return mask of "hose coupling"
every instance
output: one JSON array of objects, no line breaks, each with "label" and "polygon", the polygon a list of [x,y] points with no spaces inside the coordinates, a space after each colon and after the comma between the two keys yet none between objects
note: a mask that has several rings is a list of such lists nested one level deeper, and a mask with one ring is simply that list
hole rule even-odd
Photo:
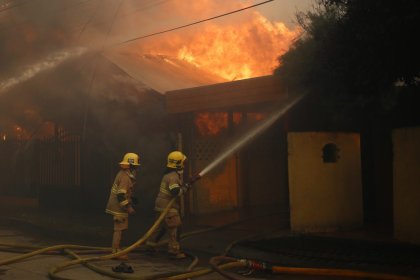
[{"label": "hose coupling", "polygon": [[262,271],[266,273],[272,273],[272,265],[269,264],[265,262],[260,262],[249,260],[245,260],[248,267],[253,270],[257,270]]},{"label": "hose coupling", "polygon": [[191,184],[192,184],[199,180],[200,178],[201,180],[201,176],[200,174],[196,174],[192,176],[189,182]]}]

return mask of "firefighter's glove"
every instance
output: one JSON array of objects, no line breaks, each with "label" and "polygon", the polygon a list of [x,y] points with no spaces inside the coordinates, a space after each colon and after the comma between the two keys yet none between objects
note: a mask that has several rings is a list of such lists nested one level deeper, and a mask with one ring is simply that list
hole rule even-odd
[{"label": "firefighter's glove", "polygon": [[186,184],[182,185],[179,189],[178,196],[181,196],[185,194],[188,190],[188,188],[184,185]]},{"label": "firefighter's glove", "polygon": [[132,215],[133,213],[134,215],[135,211],[133,207],[131,206],[130,205],[127,209],[128,214]]}]

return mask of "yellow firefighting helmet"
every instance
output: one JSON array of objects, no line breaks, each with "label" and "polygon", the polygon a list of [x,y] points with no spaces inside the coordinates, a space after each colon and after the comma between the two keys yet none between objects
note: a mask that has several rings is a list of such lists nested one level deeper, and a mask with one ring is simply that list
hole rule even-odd
[{"label": "yellow firefighting helmet", "polygon": [[182,152],[178,151],[174,151],[170,153],[169,154],[167,160],[167,167],[171,168],[175,168],[179,170],[183,169],[184,167],[184,162],[187,158]]},{"label": "yellow firefighting helmet", "polygon": [[129,168],[130,165],[137,166],[139,166],[140,165],[139,160],[139,156],[135,153],[126,153],[123,158],[123,160],[119,163],[122,168]]}]

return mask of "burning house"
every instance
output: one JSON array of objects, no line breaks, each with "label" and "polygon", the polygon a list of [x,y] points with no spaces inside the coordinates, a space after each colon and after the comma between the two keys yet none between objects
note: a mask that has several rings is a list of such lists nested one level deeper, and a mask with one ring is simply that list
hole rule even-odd
[{"label": "burning house", "polygon": [[[182,146],[190,157],[190,173],[199,172],[229,148],[228,144],[238,141],[238,137],[249,137],[254,139],[227,157],[225,161],[199,181],[189,197],[188,211],[193,214],[198,215],[233,210],[237,216],[241,214],[276,213],[276,217],[270,221],[282,227],[290,227],[295,231],[320,230],[341,227],[357,227],[362,225],[362,195],[359,134],[314,132],[310,135],[297,132],[291,134],[289,116],[286,112],[267,130],[252,136],[246,135],[253,132],[251,127],[261,125],[277,109],[291,102],[295,94],[289,94],[286,87],[280,83],[277,76],[264,76],[262,77],[166,92],[166,109],[177,117],[177,128],[182,136]],[[336,209],[331,203],[322,203],[328,201],[333,197],[346,197],[345,201],[340,202],[342,208]],[[338,163],[334,158],[334,150],[340,148],[342,157]],[[315,193],[326,195],[315,200]],[[321,150],[328,150],[330,145],[333,151],[325,151],[322,156]],[[312,162],[308,159],[313,154]],[[311,209],[312,204],[317,210]]]},{"label": "burning house", "polygon": [[[291,96],[275,76],[269,76],[226,82],[174,58],[163,56],[144,55],[135,60],[132,53],[118,52],[97,56],[87,53],[80,59],[70,60],[51,71],[40,74],[37,78],[18,85],[2,96],[2,130],[1,152],[3,156],[2,194],[34,197],[43,207],[68,209],[76,206],[102,212],[113,175],[122,154],[128,150],[140,153],[142,165],[139,193],[144,210],[151,211],[166,156],[171,149],[181,149],[189,156],[188,177],[203,170],[228,147],[267,119],[273,110],[285,103]],[[338,127],[330,128],[330,133],[308,132],[314,129],[326,129],[314,124],[308,108],[294,109],[238,150],[231,154],[198,181],[185,201],[185,211],[194,217],[220,212],[226,218],[237,219],[245,215],[264,214],[280,227],[298,230],[331,230],[361,226],[366,215],[365,187],[362,188],[360,135],[356,133],[337,133]],[[82,67],[87,59],[92,63],[91,67]],[[43,86],[47,81],[49,85],[47,92]],[[94,78],[85,74],[95,72]],[[347,127],[348,131],[356,131],[351,127]]]},{"label": "burning house", "polygon": [[[169,120],[165,114],[163,94],[166,90],[223,82],[222,78],[209,74],[186,62],[170,56],[107,52],[104,56],[95,52],[78,52],[63,60],[61,56],[48,57],[46,62],[33,63],[25,73],[14,78],[4,79],[1,84],[1,134],[0,151],[2,158],[1,195],[8,196],[31,197],[43,207],[58,209],[82,208],[103,211],[104,203],[121,155],[128,151],[137,151],[141,156],[142,167],[141,186],[142,207],[150,210],[167,153],[177,147],[177,137],[168,127]],[[36,74],[27,79],[28,73]]]},{"label": "burning house", "polygon": [[[168,91],[211,84],[269,74],[278,63],[277,56],[284,52],[300,32],[299,28],[289,29],[281,22],[271,22],[256,10],[248,10],[230,19],[209,22],[199,26],[127,43],[130,39],[139,37],[139,25],[141,32],[154,32],[172,20],[194,20],[197,16],[208,17],[221,11],[219,5],[213,5],[206,0],[192,3],[168,3],[156,5],[131,1],[118,5],[113,1],[92,1],[76,3],[72,1],[27,1],[11,0],[2,2],[0,18],[0,36],[3,42],[0,54],[2,65],[0,69],[0,133],[2,162],[1,193],[5,195],[15,195],[39,198],[42,205],[50,207],[67,207],[74,204],[66,201],[82,201],[82,205],[102,210],[112,175],[122,154],[128,150],[138,150],[142,161],[145,207],[151,202],[167,151],[177,146],[178,138],[168,127],[172,127],[164,108],[164,93]],[[244,8],[245,3],[224,3],[225,10]],[[256,114],[248,119],[262,117]]]},{"label": "burning house", "polygon": [[[1,145],[5,165],[2,178],[2,194],[9,195],[28,196],[38,198],[41,205],[49,208],[83,207],[103,210],[101,198],[106,199],[110,182],[122,154],[129,150],[141,151],[145,172],[150,168],[152,174],[155,169],[153,164],[160,164],[158,160],[151,160],[146,151],[153,149],[169,150],[171,141],[169,136],[165,134],[163,105],[159,94],[127,76],[123,71],[102,57],[92,56],[85,56],[80,60],[74,60],[54,69],[53,73],[47,72],[28,82],[15,88],[2,96],[2,120],[11,124],[11,129],[2,131],[4,136]],[[84,75],[93,69],[81,66],[83,60],[95,61],[96,73],[94,80],[85,79]],[[48,91],[43,85],[49,83]],[[23,108],[24,116],[19,108]]]},{"label": "burning house", "polygon": [[[87,54],[80,58],[72,59],[50,71],[40,74],[36,78],[15,87],[2,96],[2,136],[1,147],[3,170],[9,176],[2,176],[2,194],[34,197],[38,199],[42,207],[55,208],[65,208],[76,206],[101,210],[108,194],[110,184],[122,155],[128,151],[137,151],[141,157],[142,171],[140,175],[143,207],[153,209],[151,207],[168,151],[177,148],[177,136],[168,126],[171,122],[165,111],[162,91],[172,88],[209,84],[222,80],[211,75],[207,77],[196,68],[176,59],[159,56],[143,56],[133,60],[133,56],[110,54],[105,55]],[[48,80],[49,86],[47,92],[43,86]]]},{"label": "burning house", "polygon": [[[287,98],[287,92],[272,75],[257,78],[193,88],[171,91],[166,93],[166,107],[168,112],[176,116],[175,126],[182,137],[182,147],[190,157],[189,174],[198,173],[224,152],[228,146],[238,140],[239,135],[268,116],[270,103],[278,103]],[[284,214],[288,209],[287,176],[283,173],[285,169],[285,156],[286,151],[285,132],[281,123],[277,128],[258,137],[253,144],[230,155],[218,166],[199,181],[189,197],[188,211],[192,214],[197,215],[238,210],[255,214],[259,211],[272,211]]]},{"label": "burning house", "polygon": [[[416,140],[418,136],[418,127],[405,128],[403,120],[398,129],[385,130],[378,122],[365,119],[365,115],[355,107],[343,113],[335,109],[342,107],[348,100],[335,101],[333,111],[323,110],[323,104],[310,96],[306,96],[257,137],[250,137],[251,141],[229,153],[230,144],[237,142],[253,133],[252,124],[261,125],[273,110],[269,105],[280,108],[289,102],[292,95],[274,75],[166,92],[166,110],[174,116],[177,130],[181,136],[183,150],[190,155],[190,174],[197,173],[218,161],[219,166],[206,173],[189,195],[187,210],[194,215],[203,215],[211,213],[224,213],[223,216],[238,219],[243,214],[278,213],[270,218],[270,223],[299,232],[326,232],[373,227],[377,231],[389,234],[401,240],[418,243],[418,205],[415,201],[418,197],[416,187],[419,177],[417,171],[418,165]],[[227,154],[223,162],[217,160]]]}]

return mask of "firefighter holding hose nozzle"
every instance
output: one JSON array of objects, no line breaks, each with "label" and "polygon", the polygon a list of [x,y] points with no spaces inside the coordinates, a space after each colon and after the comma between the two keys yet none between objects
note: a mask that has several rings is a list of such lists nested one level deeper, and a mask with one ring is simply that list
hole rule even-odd
[{"label": "firefighter holding hose nozzle", "polygon": [[189,184],[184,184],[183,179],[184,163],[187,158],[181,151],[174,151],[168,154],[166,168],[160,185],[160,189],[155,202],[155,210],[160,214],[166,207],[171,200],[175,197],[177,198],[165,217],[164,224],[161,228],[156,231],[154,235],[154,242],[158,242],[167,231],[168,235],[168,247],[167,249],[169,257],[173,259],[182,259],[186,257],[185,253],[182,252],[180,248],[179,237],[179,230],[182,223],[180,213],[180,197],[185,194],[190,186]]}]

